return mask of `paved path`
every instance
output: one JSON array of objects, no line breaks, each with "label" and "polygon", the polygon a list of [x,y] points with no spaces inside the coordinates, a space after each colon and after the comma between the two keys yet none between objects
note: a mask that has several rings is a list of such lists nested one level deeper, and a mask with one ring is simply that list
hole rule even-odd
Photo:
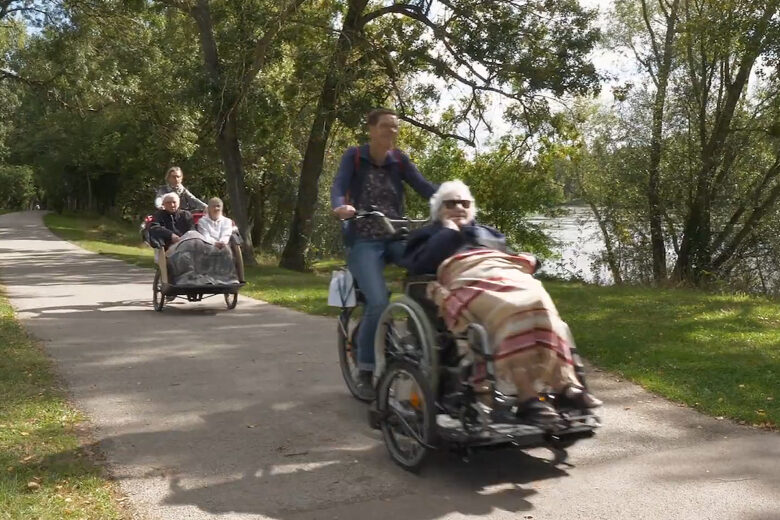
[{"label": "paved path", "polygon": [[378,434],[367,427],[365,406],[350,398],[342,382],[336,359],[334,320],[309,316],[241,297],[236,311],[226,311],[222,299],[172,305],[159,314],[151,309],[152,270],[136,268],[83,250],[54,237],[42,224],[40,212],[0,215],[0,277],[25,327],[42,342],[71,389],[76,404],[91,417],[95,437],[139,518],[172,520],[195,519],[463,519],[710,519],[777,520],[780,516],[780,436],[740,427],[678,407],[604,373],[591,374],[592,387],[606,402],[602,415],[605,425],[595,439],[582,442],[570,450],[571,467],[555,469],[541,459],[547,452],[498,451],[478,454],[469,464],[444,454],[435,456],[419,477],[405,473],[391,462]]}]

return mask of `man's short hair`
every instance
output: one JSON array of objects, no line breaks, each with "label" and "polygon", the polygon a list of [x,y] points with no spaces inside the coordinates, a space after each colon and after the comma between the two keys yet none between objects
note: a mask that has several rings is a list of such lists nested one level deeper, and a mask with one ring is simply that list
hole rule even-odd
[{"label": "man's short hair", "polygon": [[164,203],[168,200],[175,200],[176,202],[180,202],[180,198],[178,194],[174,192],[170,192],[165,194],[162,198],[162,202]]},{"label": "man's short hair", "polygon": [[224,207],[223,200],[217,197],[213,197],[209,199],[208,204],[209,207],[215,206],[217,205],[221,207]]},{"label": "man's short hair", "polygon": [[385,108],[378,108],[370,111],[367,115],[366,119],[367,125],[372,126],[376,125],[381,117],[384,115],[388,115],[397,116],[397,113],[393,110]]}]

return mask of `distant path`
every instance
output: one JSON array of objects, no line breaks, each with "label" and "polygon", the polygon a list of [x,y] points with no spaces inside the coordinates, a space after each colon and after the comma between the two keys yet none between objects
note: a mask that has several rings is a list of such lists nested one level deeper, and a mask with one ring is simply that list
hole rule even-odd
[{"label": "distant path", "polygon": [[365,406],[347,395],[337,364],[333,319],[310,316],[240,297],[237,310],[226,311],[221,297],[199,303],[175,303],[158,314],[150,307],[153,272],[91,253],[56,238],[42,225],[42,211],[0,215],[0,280],[25,327],[42,342],[66,380],[78,407],[90,416],[98,442],[140,518],[173,520],[196,519],[346,519],[367,520],[492,519],[577,520],[612,519],[685,520],[704,519],[777,520],[780,516],[780,436],[735,426],[658,399],[637,387],[599,373],[591,374],[592,387],[607,402],[601,414],[605,425],[597,436],[570,449],[572,467],[558,469],[516,450],[477,454],[469,464],[447,455],[436,456],[417,478],[393,465],[377,433],[367,427]]}]

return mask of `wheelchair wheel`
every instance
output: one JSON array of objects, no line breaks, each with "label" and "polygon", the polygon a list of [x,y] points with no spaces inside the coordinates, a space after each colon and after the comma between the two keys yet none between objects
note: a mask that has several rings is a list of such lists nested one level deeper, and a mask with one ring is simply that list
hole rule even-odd
[{"label": "wheelchair wheel", "polygon": [[234,309],[236,307],[238,298],[238,293],[236,292],[234,293],[224,293],[224,297],[227,309],[230,310]]},{"label": "wheelchair wheel", "polygon": [[385,363],[389,364],[394,360],[407,360],[416,365],[426,377],[431,388],[438,389],[438,358],[434,344],[434,336],[431,326],[425,312],[418,303],[405,296],[395,301],[390,303],[379,319],[375,341],[375,346],[377,354],[377,365],[376,374],[380,378],[385,368]]},{"label": "wheelchair wheel", "polygon": [[419,470],[430,450],[434,448],[436,421],[436,406],[430,384],[418,367],[409,361],[397,360],[390,363],[380,379],[377,391],[377,409],[381,418],[380,425],[385,444],[392,459],[400,466],[408,471],[415,472]]},{"label": "wheelchair wheel", "polygon": [[166,296],[162,294],[161,283],[161,274],[159,270],[160,269],[156,269],[153,284],[153,305],[155,310],[159,312],[163,310],[165,303]]},{"label": "wheelchair wheel", "polygon": [[348,308],[344,308],[339,316],[337,333],[339,361],[342,374],[347,387],[354,397],[362,401],[369,402],[371,399],[359,392],[357,380],[359,370],[357,363],[357,336],[362,316],[363,310],[362,306]]}]

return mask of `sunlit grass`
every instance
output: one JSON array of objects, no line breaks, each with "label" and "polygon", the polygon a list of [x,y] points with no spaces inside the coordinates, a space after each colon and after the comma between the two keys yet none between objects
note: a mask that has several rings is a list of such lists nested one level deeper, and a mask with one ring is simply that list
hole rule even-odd
[{"label": "sunlit grass", "polygon": [[33,519],[50,520],[73,519],[107,520],[127,518],[116,500],[117,489],[83,447],[76,430],[84,418],[68,404],[61,389],[53,376],[50,362],[14,319],[13,312],[5,297],[0,294],[0,420],[0,519]]},{"label": "sunlit grass", "polygon": [[[711,294],[693,290],[665,290],[631,287],[602,287],[550,281],[545,283],[563,317],[570,325],[583,355],[598,366],[638,383],[654,392],[707,413],[772,428],[780,422],[780,302],[744,295]],[[268,263],[247,269],[247,285],[241,294],[312,314],[335,316],[339,310],[327,306],[327,293],[331,270],[339,268],[344,262],[336,258],[315,264],[312,273],[301,273],[285,270]],[[151,249],[140,247],[137,230],[122,227],[113,238],[110,225],[100,220],[47,216],[47,223],[54,231],[86,248],[143,265],[151,265]],[[402,272],[397,268],[387,270],[392,289],[397,293]],[[117,249],[131,239],[134,230],[136,246]],[[58,225],[70,231],[59,232]]]}]

